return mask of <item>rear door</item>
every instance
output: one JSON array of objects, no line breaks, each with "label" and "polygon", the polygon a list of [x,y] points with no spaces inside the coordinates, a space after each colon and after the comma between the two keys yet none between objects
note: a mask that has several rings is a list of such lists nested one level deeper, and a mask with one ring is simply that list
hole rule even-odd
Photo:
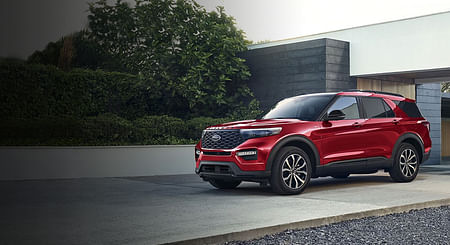
[{"label": "rear door", "polygon": [[368,158],[377,157],[390,158],[391,152],[394,145],[399,136],[398,124],[401,119],[396,117],[392,109],[383,98],[375,97],[360,97],[364,111],[364,115],[367,120],[364,125],[365,133],[366,137],[364,142],[366,147],[366,157]]}]

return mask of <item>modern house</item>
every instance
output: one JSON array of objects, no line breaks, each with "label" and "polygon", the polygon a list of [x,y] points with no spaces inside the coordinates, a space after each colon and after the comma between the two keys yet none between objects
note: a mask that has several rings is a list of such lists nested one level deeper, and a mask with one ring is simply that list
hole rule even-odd
[{"label": "modern house", "polygon": [[445,164],[450,157],[450,94],[441,94],[441,82],[450,81],[450,12],[445,12],[424,16],[358,27],[267,43],[250,45],[248,51],[243,54],[252,74],[249,85],[265,110],[283,98],[305,93],[332,91],[340,91],[350,89],[365,89],[399,93],[408,98],[415,99],[425,118],[431,123],[432,155],[426,164]]}]

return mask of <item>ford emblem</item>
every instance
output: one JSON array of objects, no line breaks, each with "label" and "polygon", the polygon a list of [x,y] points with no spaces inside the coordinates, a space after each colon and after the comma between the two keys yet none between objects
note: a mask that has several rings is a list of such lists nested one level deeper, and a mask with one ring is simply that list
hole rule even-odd
[{"label": "ford emblem", "polygon": [[214,134],[211,138],[212,140],[216,142],[220,140],[221,138],[221,136],[217,134]]}]

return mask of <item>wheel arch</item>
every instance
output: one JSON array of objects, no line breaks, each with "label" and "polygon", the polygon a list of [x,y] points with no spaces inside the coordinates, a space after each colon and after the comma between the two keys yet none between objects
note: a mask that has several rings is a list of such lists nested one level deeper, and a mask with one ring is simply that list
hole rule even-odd
[{"label": "wheel arch", "polygon": [[303,150],[307,153],[313,163],[311,164],[313,173],[315,172],[316,166],[320,165],[320,160],[319,153],[316,146],[311,140],[304,136],[298,135],[292,135],[294,136],[289,136],[281,140],[271,149],[266,165],[266,171],[271,171],[273,163],[278,153],[283,147],[290,146],[294,146],[299,148]]},{"label": "wheel arch", "polygon": [[395,144],[392,152],[391,159],[394,160],[395,154],[396,156],[398,150],[399,150],[401,143],[408,143],[414,146],[418,152],[419,154],[420,162],[421,164],[424,156],[424,145],[423,141],[420,136],[414,133],[405,133],[398,138]]}]

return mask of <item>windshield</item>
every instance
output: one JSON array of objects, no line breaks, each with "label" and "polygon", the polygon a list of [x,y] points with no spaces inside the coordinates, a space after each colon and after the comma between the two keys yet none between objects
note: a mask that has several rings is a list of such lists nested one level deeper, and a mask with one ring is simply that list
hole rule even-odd
[{"label": "windshield", "polygon": [[312,95],[300,96],[286,99],[281,101],[264,116],[263,119],[276,119],[289,118],[298,119],[306,121],[312,121],[316,120],[319,115],[335,95],[333,94],[329,95]]}]

